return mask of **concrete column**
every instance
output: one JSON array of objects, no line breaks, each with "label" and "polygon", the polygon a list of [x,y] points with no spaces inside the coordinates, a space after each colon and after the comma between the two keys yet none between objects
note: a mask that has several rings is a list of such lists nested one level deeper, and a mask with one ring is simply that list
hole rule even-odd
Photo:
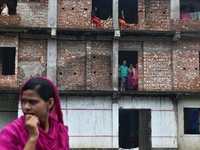
[{"label": "concrete column", "polygon": [[118,0],[113,0],[113,29],[118,29],[119,28],[118,17]]},{"label": "concrete column", "polygon": [[118,56],[119,44],[118,40],[113,40],[113,45],[112,60],[112,86],[114,91],[118,91]]},{"label": "concrete column", "polygon": [[57,67],[56,68],[57,64],[57,40],[52,39],[48,39],[47,54],[47,77],[50,78],[56,85],[56,73],[57,69],[56,71]]},{"label": "concrete column", "polygon": [[113,103],[112,106],[112,113],[113,127],[113,147],[111,148],[118,148],[119,146],[119,134],[118,136],[119,130],[119,104],[117,103]]},{"label": "concrete column", "polygon": [[91,41],[86,41],[86,76],[85,74],[86,80],[86,90],[91,90],[91,85],[92,83],[91,84],[92,72],[91,73],[92,66],[92,58],[91,53],[92,55]]},{"label": "concrete column", "polygon": [[58,9],[57,0],[48,0],[48,27],[53,28],[57,28],[57,14],[58,10],[57,7]]},{"label": "concrete column", "polygon": [[170,16],[171,14],[171,19],[180,19],[180,0],[171,0],[171,5],[170,3],[171,7],[171,13]]}]

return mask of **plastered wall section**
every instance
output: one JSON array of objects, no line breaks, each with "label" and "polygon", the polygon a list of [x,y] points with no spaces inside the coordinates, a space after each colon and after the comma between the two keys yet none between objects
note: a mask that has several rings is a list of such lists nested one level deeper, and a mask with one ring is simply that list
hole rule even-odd
[{"label": "plastered wall section", "polygon": [[83,89],[92,90],[101,90],[99,89],[107,90],[111,89],[111,76],[112,78],[111,69],[111,62],[112,46],[112,42],[101,42],[93,41],[95,42],[87,41],[63,41],[59,40],[58,43],[58,48],[57,71],[57,82],[59,89],[70,90],[85,90]]},{"label": "plastered wall section", "polygon": [[184,40],[181,40],[177,42],[173,42],[173,73],[174,87],[174,91],[200,91],[200,87],[199,68],[199,54],[200,44],[200,40],[196,39],[192,40],[188,39]]},{"label": "plastered wall section", "polygon": [[18,62],[18,36],[12,35],[0,34],[0,46],[3,47],[14,47],[16,48],[15,63],[15,75],[4,75],[0,74],[0,89],[17,88],[18,86],[18,77],[17,79],[18,69],[17,70]]},{"label": "plastered wall section", "polygon": [[40,75],[46,76],[46,72],[47,54],[47,42],[46,40],[42,40],[24,39],[20,39],[19,46],[19,65],[18,69],[19,71],[18,75],[19,85],[20,85],[25,82],[28,78],[35,76]]}]

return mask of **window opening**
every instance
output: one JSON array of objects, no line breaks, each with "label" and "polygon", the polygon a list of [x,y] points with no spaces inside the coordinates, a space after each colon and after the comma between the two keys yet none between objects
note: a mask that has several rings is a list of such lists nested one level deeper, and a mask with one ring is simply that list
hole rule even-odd
[{"label": "window opening", "polygon": [[184,108],[184,134],[199,134],[200,132],[200,108]]},{"label": "window opening", "polygon": [[[118,80],[119,90],[123,91],[126,90],[133,90],[137,91],[138,89],[138,51],[119,51],[118,69]],[[128,71],[127,74],[125,73],[124,72],[126,68],[124,66],[127,66]],[[124,61],[126,61],[126,64],[124,65]]]},{"label": "window opening", "polygon": [[120,109],[119,112],[119,144],[120,148],[127,149],[137,148],[141,149],[150,150],[151,148],[151,110],[149,109],[139,109],[141,110],[133,109]]},{"label": "window opening", "polygon": [[131,23],[137,24],[138,22],[138,0],[119,0],[119,18],[122,19],[122,10],[124,14],[124,21],[129,24],[133,24]]},{"label": "window opening", "polygon": [[97,7],[97,17],[102,20],[107,20],[110,14],[112,17],[112,0],[92,0],[92,9],[94,9],[94,7]]},{"label": "window opening", "polygon": [[180,15],[182,16],[180,16],[182,20],[195,20],[200,19],[200,4],[199,6],[200,2],[199,1],[193,0],[187,1],[189,0],[180,0]]},{"label": "window opening", "polygon": [[15,58],[16,48],[10,47],[0,47],[0,71],[2,75],[14,75],[15,73]]}]

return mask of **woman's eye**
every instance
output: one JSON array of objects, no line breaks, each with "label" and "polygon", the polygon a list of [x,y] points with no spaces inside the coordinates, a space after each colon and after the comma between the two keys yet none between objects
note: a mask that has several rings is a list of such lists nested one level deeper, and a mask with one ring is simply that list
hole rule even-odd
[{"label": "woman's eye", "polygon": [[32,104],[36,104],[36,101],[34,100],[30,100],[29,103]]}]

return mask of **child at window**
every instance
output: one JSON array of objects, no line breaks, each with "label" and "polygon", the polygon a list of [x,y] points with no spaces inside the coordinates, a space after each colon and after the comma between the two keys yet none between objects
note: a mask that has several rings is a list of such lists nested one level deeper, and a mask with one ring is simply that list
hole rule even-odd
[{"label": "child at window", "polygon": [[9,10],[6,4],[2,4],[4,5],[1,7],[2,12],[1,13],[2,16],[9,16]]}]

